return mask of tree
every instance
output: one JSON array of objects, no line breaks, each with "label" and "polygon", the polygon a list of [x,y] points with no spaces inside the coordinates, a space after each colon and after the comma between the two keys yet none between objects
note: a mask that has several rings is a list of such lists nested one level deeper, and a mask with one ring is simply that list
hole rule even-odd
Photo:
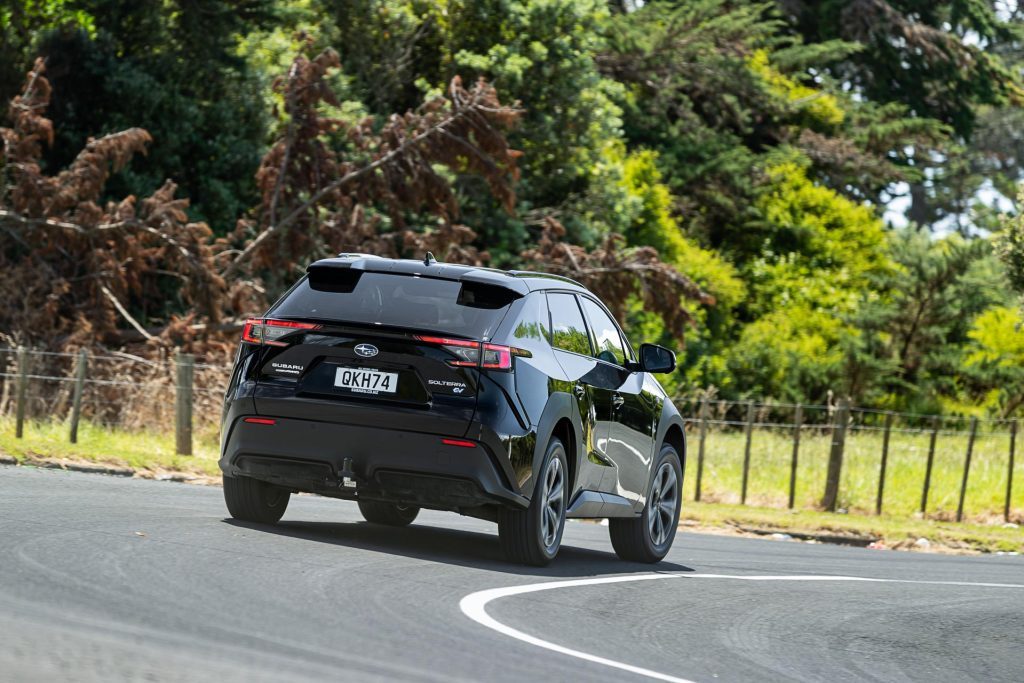
[{"label": "tree", "polygon": [[[242,220],[233,237],[241,244],[223,271],[227,277],[251,271],[268,280],[276,292],[294,278],[296,266],[341,251],[368,252],[386,256],[421,255],[430,248],[441,259],[474,263],[482,256],[468,245],[476,234],[454,222],[458,217],[458,203],[449,179],[439,168],[480,176],[505,209],[511,212],[516,198],[511,185],[519,173],[515,162],[520,153],[508,146],[503,131],[514,124],[520,113],[514,108],[502,105],[494,88],[481,79],[467,90],[457,76],[450,84],[448,98],[436,96],[403,115],[392,115],[382,124],[370,117],[356,123],[321,115],[321,105],[339,103],[326,78],[340,63],[337,53],[327,49],[314,58],[297,55],[287,75],[275,81],[275,89],[283,98],[281,133],[261,162],[256,181],[263,197],[254,219]],[[406,228],[406,220],[411,217],[433,217],[439,227],[432,232]]]},{"label": "tree", "polygon": [[906,162],[917,170],[911,180],[909,221],[928,227],[946,216],[962,213],[976,195],[981,180],[976,172],[981,159],[966,152],[986,105],[1019,107],[1024,101],[1024,89],[1019,71],[1008,54],[1021,42],[1020,22],[1007,14],[1006,4],[990,0],[869,0],[812,2],[805,0],[779,0],[779,6],[808,43],[839,39],[855,42],[864,47],[840,61],[823,65],[830,76],[874,103],[904,105],[912,116],[950,126],[954,135],[939,145],[915,145]]},{"label": "tree", "polygon": [[109,0],[82,0],[78,5],[92,18],[92,30],[61,30],[39,33],[37,48],[47,63],[47,72],[56,92],[49,110],[57,137],[44,156],[44,165],[52,170],[67,165],[89,136],[139,126],[149,131],[154,140],[146,155],[109,181],[107,198],[128,194],[147,195],[170,178],[191,198],[190,218],[209,222],[219,235],[232,230],[236,218],[257,199],[251,180],[266,142],[267,122],[259,81],[234,50],[239,36],[271,19],[271,0],[140,0],[131,4]]},{"label": "tree", "polygon": [[141,202],[133,196],[101,205],[101,197],[111,173],[124,169],[134,155],[144,151],[151,138],[145,130],[133,128],[90,140],[65,170],[48,176],[40,167],[44,145],[54,143],[54,124],[44,116],[51,92],[41,58],[28,75],[23,91],[10,102],[11,128],[0,128],[4,147],[0,180],[0,267],[4,272],[4,307],[0,308],[0,328],[20,334],[24,341],[39,342],[59,348],[99,342],[117,345],[126,339],[120,332],[128,324],[142,341],[155,339],[144,325],[153,320],[168,322],[174,313],[192,310],[214,324],[220,320],[227,292],[224,281],[216,275],[209,228],[187,220],[187,200],[174,198],[176,186],[170,180]]},{"label": "tree", "polygon": [[879,347],[879,355],[894,362],[894,371],[888,378],[880,377],[876,386],[880,393],[903,397],[903,401],[934,409],[942,396],[956,396],[963,362],[962,349],[968,344],[971,320],[991,307],[1008,304],[1006,280],[989,243],[982,240],[968,240],[954,234],[938,241],[913,230],[904,230],[896,234],[893,244],[893,258],[898,267],[880,279],[877,286],[885,295],[867,314],[873,321],[871,325],[862,325],[863,335],[871,335]]},{"label": "tree", "polygon": [[[1003,216],[1003,232],[998,236],[996,244],[999,256],[1005,265],[1009,282],[1018,293],[1024,296],[1024,213],[1019,212],[1014,215]],[[1022,187],[1018,199],[1018,204],[1024,207],[1024,187]]]}]

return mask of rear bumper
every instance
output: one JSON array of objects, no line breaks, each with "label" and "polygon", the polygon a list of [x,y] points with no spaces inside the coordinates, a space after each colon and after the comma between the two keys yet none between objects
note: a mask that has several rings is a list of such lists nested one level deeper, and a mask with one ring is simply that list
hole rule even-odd
[{"label": "rear bumper", "polygon": [[[228,476],[248,476],[296,490],[343,498],[358,498],[399,502],[437,509],[458,510],[496,503],[519,507],[525,507],[529,501],[510,487],[510,468],[482,442],[471,448],[443,444],[444,435],[290,418],[276,418],[273,425],[245,423],[244,416],[238,416],[229,424],[219,465]],[[359,486],[355,489],[343,486],[341,474],[347,459],[351,459],[351,470]]]}]

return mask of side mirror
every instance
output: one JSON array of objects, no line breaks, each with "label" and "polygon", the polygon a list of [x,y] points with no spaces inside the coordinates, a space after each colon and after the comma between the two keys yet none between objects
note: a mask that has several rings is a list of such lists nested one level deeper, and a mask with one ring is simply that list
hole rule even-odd
[{"label": "side mirror", "polygon": [[640,345],[639,354],[639,366],[642,371],[652,373],[671,373],[676,367],[676,358],[674,352],[664,347],[658,345],[645,343]]}]

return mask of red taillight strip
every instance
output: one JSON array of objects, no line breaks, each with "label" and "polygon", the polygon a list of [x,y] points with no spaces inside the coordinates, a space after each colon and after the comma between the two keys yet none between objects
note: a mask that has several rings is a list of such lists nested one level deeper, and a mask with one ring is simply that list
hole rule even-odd
[{"label": "red taillight strip", "polygon": [[476,443],[468,440],[447,438],[443,438],[441,442],[445,445],[468,448],[476,448]]},{"label": "red taillight strip", "polygon": [[277,420],[273,419],[267,418],[250,417],[246,417],[243,421],[247,423],[265,425],[275,425]]},{"label": "red taillight strip", "polygon": [[272,319],[264,319],[262,324],[273,327],[282,327],[298,329],[319,329],[322,325],[311,323],[307,323],[292,321]]},{"label": "red taillight strip", "polygon": [[416,335],[416,339],[423,342],[433,344],[455,346],[471,348],[476,348],[480,346],[480,342],[476,341],[429,336]]},{"label": "red taillight strip", "polygon": [[242,338],[244,342],[262,345],[287,346],[286,343],[271,339],[266,339],[264,328],[269,327],[302,330],[316,330],[322,328],[320,324],[309,323],[272,319],[253,319],[247,319],[243,327]]}]

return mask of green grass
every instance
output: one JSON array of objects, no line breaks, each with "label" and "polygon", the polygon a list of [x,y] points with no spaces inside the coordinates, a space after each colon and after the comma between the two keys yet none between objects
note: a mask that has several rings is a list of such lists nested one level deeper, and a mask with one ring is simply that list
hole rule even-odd
[{"label": "green grass", "polygon": [[[907,544],[923,536],[938,545],[986,551],[1024,551],[1024,531],[1001,527],[994,513],[1001,510],[1005,490],[1006,438],[988,435],[977,441],[968,496],[968,509],[980,518],[988,515],[988,524],[959,524],[933,519],[917,519],[911,515],[918,508],[928,436],[894,435],[891,444],[885,515],[833,514],[808,509],[785,511],[792,443],[788,435],[764,430],[753,433],[748,507],[737,505],[744,446],[743,433],[712,432],[708,435],[704,481],[704,500],[713,502],[692,503],[697,439],[691,436],[691,455],[682,517],[710,527],[746,527],[802,533],[858,534],[884,538],[888,544]],[[0,451],[24,461],[40,458],[61,458],[151,470],[159,469],[217,477],[218,435],[214,428],[206,428],[194,436],[194,457],[179,456],[174,453],[174,436],[171,432],[117,429],[86,422],[80,425],[78,444],[69,444],[66,422],[27,422],[24,439],[16,439],[14,419],[0,416]],[[873,510],[881,441],[877,433],[853,433],[848,444],[841,499],[852,512]],[[966,439],[960,436],[939,437],[930,510],[955,510]],[[798,479],[798,506],[814,507],[823,490],[830,436],[803,434]],[[1018,511],[1024,495],[1022,481],[1015,496]]]},{"label": "green grass", "polygon": [[[895,433],[891,435],[883,509],[885,513],[908,517],[919,510],[925,473],[929,439],[929,433]],[[752,436],[750,476],[747,503],[758,506],[783,507],[787,505],[792,449],[792,431],[756,429]],[[1008,460],[1009,437],[1004,434],[979,433],[974,448],[965,504],[965,515],[980,518],[1001,515],[1005,498]],[[882,434],[875,431],[856,431],[847,437],[840,491],[839,506],[853,512],[874,512],[882,447]],[[704,501],[731,503],[739,502],[745,441],[744,433],[737,431],[710,431],[707,436],[702,495]],[[955,515],[968,439],[966,434],[940,434],[937,441],[928,505],[928,515],[942,518]],[[796,492],[796,508],[816,507],[824,492],[831,436],[825,433],[807,430],[801,436]],[[698,444],[696,433],[689,436],[689,454],[685,492],[687,500],[693,500]],[[1024,465],[1018,456],[1014,482],[1013,515],[1020,518],[1024,509]]]},{"label": "green grass", "polygon": [[1005,528],[998,524],[976,524],[912,518],[889,515],[873,516],[829,513],[812,510],[789,510],[714,503],[695,503],[687,500],[683,506],[681,518],[709,527],[741,527],[792,533],[854,535],[883,539],[887,547],[907,547],[920,538],[927,538],[932,545],[960,550],[1024,552],[1024,532],[1019,528]]},{"label": "green grass", "polygon": [[68,443],[69,428],[65,422],[29,422],[25,424],[24,439],[15,438],[15,420],[4,416],[0,420],[0,451],[22,460],[38,457],[63,458],[131,467],[138,469],[161,469],[214,476],[219,475],[217,434],[213,431],[206,431],[196,434],[193,443],[194,456],[180,456],[175,454],[174,433],[153,431],[130,431],[109,428],[86,422],[80,424],[77,444]]}]

